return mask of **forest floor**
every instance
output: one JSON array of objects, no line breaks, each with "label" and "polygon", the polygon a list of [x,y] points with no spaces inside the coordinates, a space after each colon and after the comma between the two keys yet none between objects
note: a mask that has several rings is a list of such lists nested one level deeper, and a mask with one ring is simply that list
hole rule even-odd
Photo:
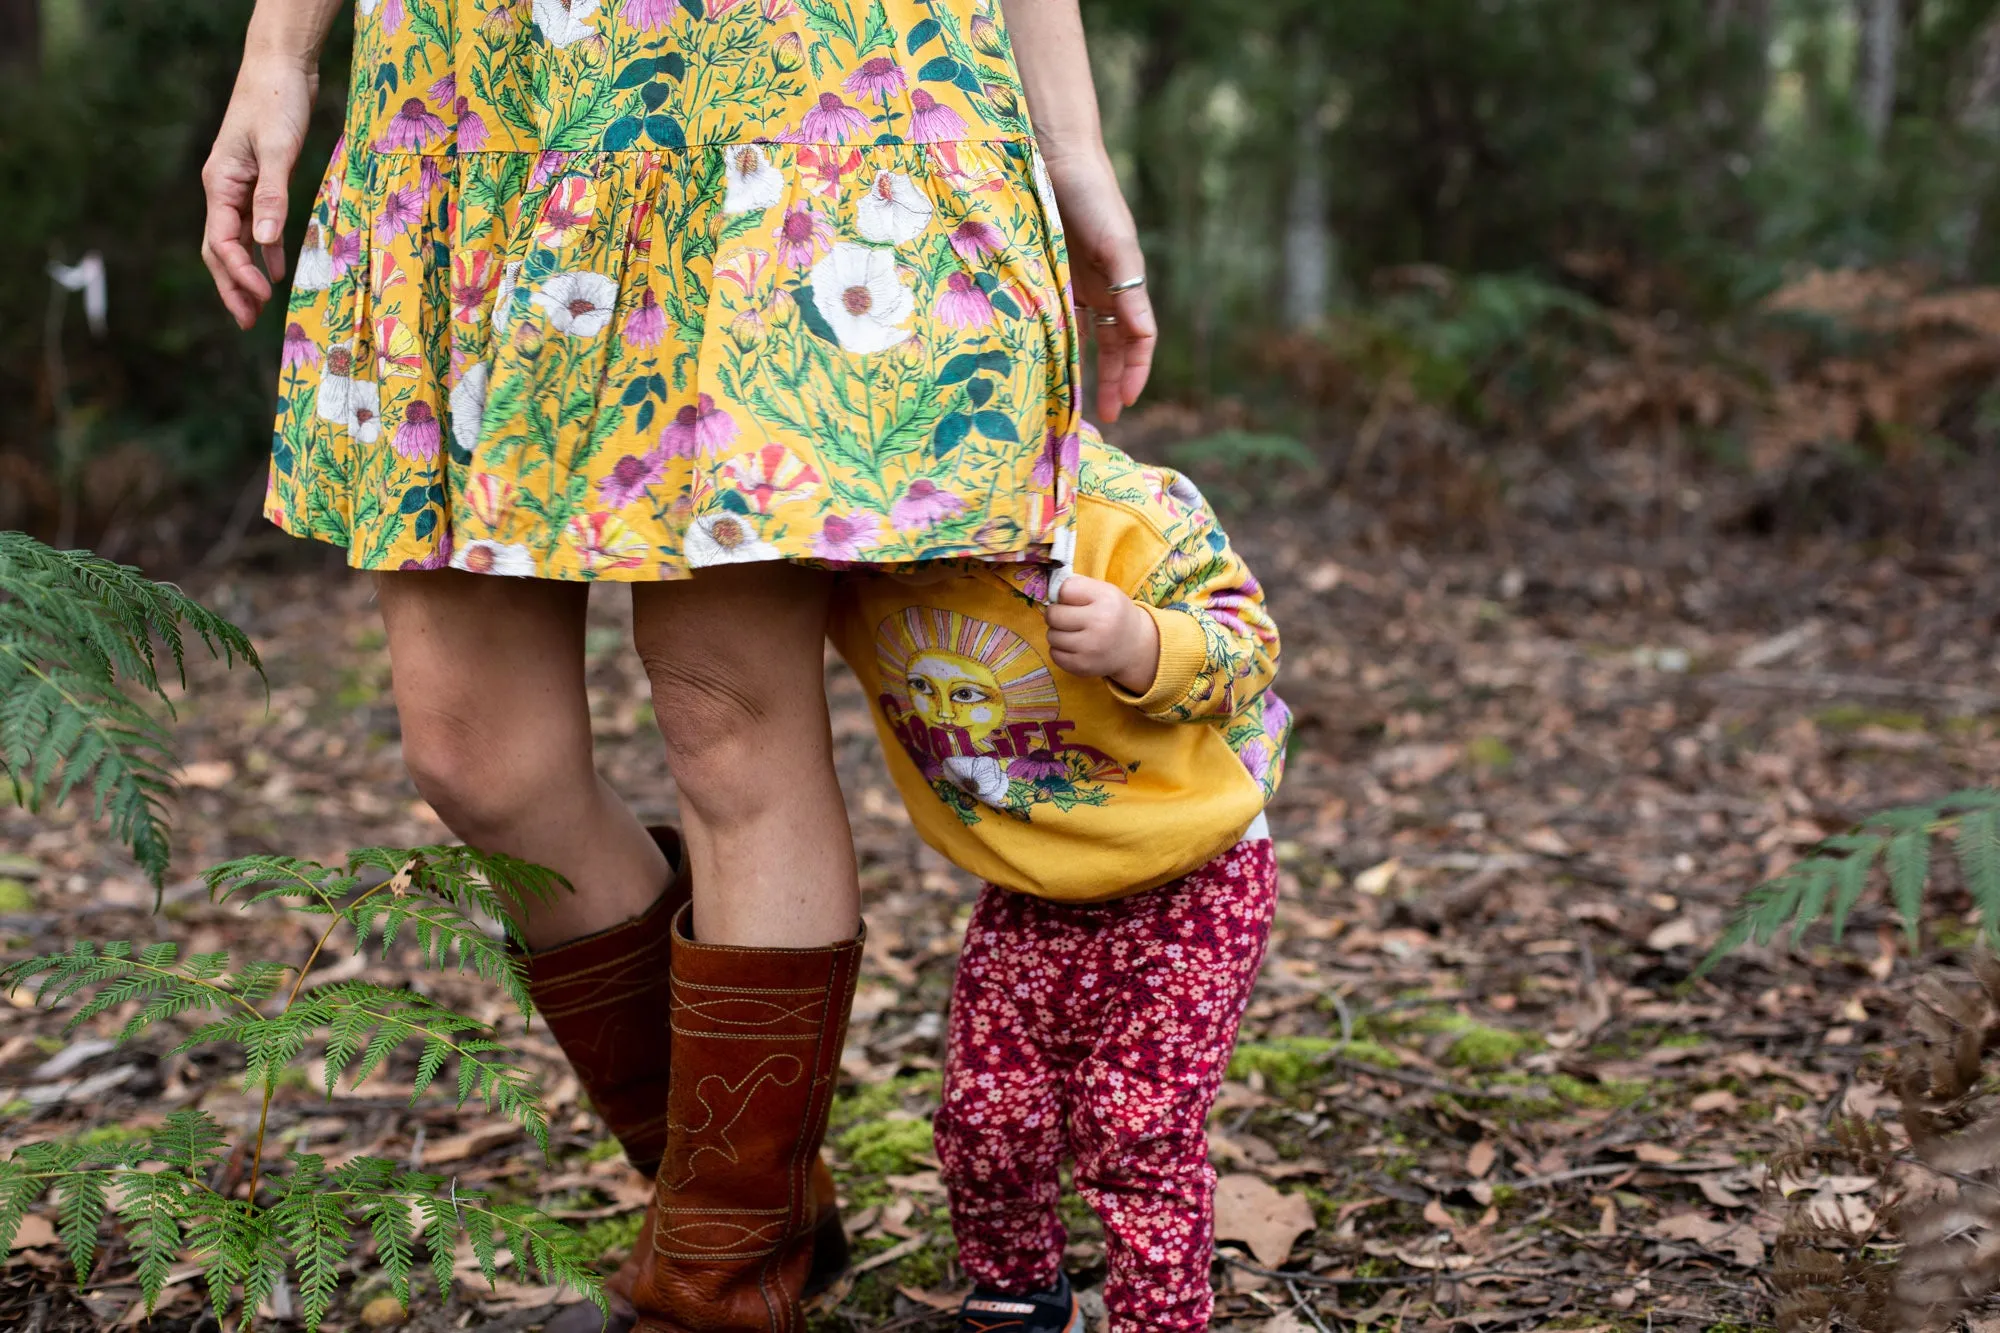
[{"label": "forest floor", "polygon": [[[1733,901],[1812,844],[1874,809],[1992,780],[2000,754],[2000,696],[1989,689],[2000,648],[2000,559],[1734,537],[1647,539],[1617,531],[1514,533],[1497,554],[1367,548],[1315,507],[1237,514],[1231,532],[1267,582],[1286,641],[1280,688],[1300,719],[1289,775],[1272,813],[1284,880],[1275,938],[1210,1135],[1222,1175],[1217,1326],[1232,1329],[1749,1329],[1772,1322],[1767,1259],[1781,1223],[1763,1165],[1777,1147],[1842,1112],[1893,1117],[1878,1077],[1900,1042],[1914,965],[1877,897],[1867,899],[1844,943],[1748,951],[1691,980]],[[290,571],[245,571],[190,587],[251,631],[269,670],[269,697],[251,673],[199,667],[181,706],[185,788],[165,909],[100,829],[74,817],[0,810],[0,931],[13,958],[87,935],[303,958],[305,924],[210,906],[193,872],[224,857],[276,850],[328,860],[357,845],[419,845],[447,835],[404,777],[381,632],[363,579],[295,561]],[[926,1120],[936,1102],[944,999],[975,886],[919,844],[889,782],[857,687],[830,665],[834,728],[857,839],[871,933],[831,1142],[862,1264],[816,1319],[828,1331],[946,1328],[961,1290]],[[273,1121],[284,1147],[402,1157],[573,1218],[611,1260],[632,1235],[645,1190],[614,1155],[551,1044],[473,982],[427,977],[430,992],[490,1017],[544,1074],[555,1150],[547,1162],[507,1123],[432,1097],[411,1108],[404,1065],[327,1099],[303,1084],[281,1091]],[[228,1067],[171,1051],[167,1034],[112,1047],[113,1022],[74,1033],[19,995],[0,1007],[0,1151],[51,1135],[124,1135],[196,1103],[232,1124],[255,1112]],[[79,1293],[44,1226],[30,1225],[0,1275],[0,1327],[194,1329],[203,1318],[201,1284],[182,1273],[148,1323],[125,1249],[113,1242]],[[675,812],[622,597],[607,587],[595,601],[587,644],[602,771],[650,819]],[[543,1319],[554,1294],[515,1273],[491,1289],[468,1266],[451,1305],[420,1294],[412,1327],[525,1329]],[[393,1324],[379,1271],[358,1258],[327,1328]],[[1105,1271],[1100,1233],[1072,1199],[1071,1272],[1093,1290]],[[1973,935],[1952,918],[1923,957],[1934,968]],[[332,964],[392,982],[410,975],[396,959]]]}]

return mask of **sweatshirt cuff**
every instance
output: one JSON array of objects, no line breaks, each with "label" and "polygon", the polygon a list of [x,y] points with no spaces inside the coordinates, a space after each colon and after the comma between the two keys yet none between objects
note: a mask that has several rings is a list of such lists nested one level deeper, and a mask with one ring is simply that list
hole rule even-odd
[{"label": "sweatshirt cuff", "polygon": [[1143,695],[1136,695],[1110,680],[1106,681],[1117,699],[1148,715],[1161,713],[1182,701],[1190,693],[1207,661],[1207,638],[1198,619],[1187,612],[1140,603],[1141,607],[1153,618],[1159,635],[1160,651],[1158,666],[1151,688]]}]

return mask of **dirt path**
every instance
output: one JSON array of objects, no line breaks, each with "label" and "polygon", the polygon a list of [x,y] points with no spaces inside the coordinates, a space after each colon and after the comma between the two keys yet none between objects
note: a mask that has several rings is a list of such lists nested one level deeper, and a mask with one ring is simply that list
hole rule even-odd
[{"label": "dirt path", "polygon": [[[1738,893],[1867,810],[1992,779],[2000,752],[1994,565],[1735,541],[1666,556],[1606,538],[1520,541],[1510,557],[1356,556],[1304,517],[1231,524],[1272,590],[1287,648],[1281,688],[1301,720],[1289,778],[1273,813],[1285,879],[1277,938],[1211,1138],[1227,1187],[1218,1322],[1228,1328],[1747,1328],[1769,1322],[1770,1292],[1760,1270],[1778,1224],[1761,1193],[1763,1156],[1786,1134],[1883,1103],[1866,1075],[1903,1036],[1900,993],[1911,976],[1872,897],[1842,949],[1810,936],[1804,953],[1749,952],[1690,986],[1688,976]],[[322,574],[245,575],[201,592],[253,632],[270,667],[270,704],[252,677],[201,670],[184,703],[187,795],[179,815],[180,872],[258,850],[331,858],[352,845],[424,843],[445,835],[403,776],[379,630],[361,581]],[[960,1286],[928,1142],[945,993],[972,886],[916,841],[890,787],[853,680],[830,666],[834,721],[873,927],[834,1141],[861,1255],[878,1260],[820,1317],[828,1329],[943,1327]],[[277,1125],[288,1146],[407,1157],[570,1214],[612,1253],[631,1236],[641,1190],[608,1159],[601,1130],[538,1029],[522,1044],[547,1067],[558,1162],[550,1168],[499,1122],[398,1096],[399,1066],[330,1104],[303,1086],[282,1094]],[[183,882],[157,918],[136,872],[85,823],[0,811],[0,924],[11,957],[85,935],[303,955],[300,925],[215,910]],[[229,1122],[250,1110],[229,1070],[152,1037],[133,1048],[84,1049],[51,1016],[0,1008],[0,1148],[52,1134],[121,1133],[196,1101]],[[615,592],[595,605],[588,643],[593,712],[607,776],[651,818],[675,808]],[[133,1324],[131,1267],[115,1244],[79,1299],[64,1296],[54,1248],[20,1248],[0,1278],[0,1325],[48,1330]],[[527,1327],[549,1300],[540,1287],[475,1285],[450,1309],[419,1303],[422,1326]],[[1079,1210],[1070,1267],[1087,1285],[1102,1278],[1102,1244]],[[381,1285],[362,1261],[330,1327],[353,1328]],[[201,1284],[181,1282],[151,1327],[193,1328]],[[519,1031],[494,1000],[452,977],[424,984]],[[84,1053],[58,1076],[36,1072],[61,1052]],[[407,977],[396,959],[368,975]]]}]

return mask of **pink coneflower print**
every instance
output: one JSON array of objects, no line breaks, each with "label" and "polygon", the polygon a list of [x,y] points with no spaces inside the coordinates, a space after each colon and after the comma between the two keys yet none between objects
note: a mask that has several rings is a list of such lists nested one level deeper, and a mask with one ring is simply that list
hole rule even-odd
[{"label": "pink coneflower print", "polygon": [[[408,229],[423,215],[423,192],[417,188],[405,188],[389,193],[375,222],[376,229],[381,235],[392,236]],[[355,238],[357,251],[358,258],[358,238]]]},{"label": "pink coneflower print", "polygon": [[404,560],[398,568],[402,571],[426,571],[446,568],[450,565],[453,548],[451,531],[447,528],[440,535],[437,547],[432,553],[424,557]]},{"label": "pink coneflower print", "polygon": [[566,168],[570,159],[571,153],[557,150],[544,150],[538,155],[536,164],[531,173],[528,188],[533,189],[545,184]]},{"label": "pink coneflower print", "polygon": [[988,296],[964,272],[953,272],[948,278],[946,292],[939,297],[935,307],[937,316],[947,325],[960,329],[974,329],[987,327],[995,321],[996,313]]},{"label": "pink coneflower print", "polygon": [[[762,15],[766,22],[776,22],[781,19],[798,14],[798,7],[794,0],[762,0]],[[797,37],[793,34],[793,40],[798,41]]]},{"label": "pink coneflower print", "polygon": [[318,348],[299,323],[294,322],[287,325],[284,333],[281,355],[281,364],[285,369],[319,365],[323,357]]},{"label": "pink coneflower print", "polygon": [[441,436],[440,424],[431,406],[426,402],[419,400],[412,403],[407,409],[404,422],[394,437],[393,446],[397,454],[407,460],[417,462],[433,459],[438,454]]},{"label": "pink coneflower print", "polygon": [[402,0],[385,0],[382,9],[381,26],[386,33],[393,34],[400,30],[406,18],[405,10]]},{"label": "pink coneflower print", "polygon": [[1032,484],[1046,487],[1054,484],[1059,477],[1074,476],[1080,461],[1080,436],[1075,431],[1061,437],[1050,431],[1047,436],[1044,450],[1037,459],[1031,475]]},{"label": "pink coneflower print", "polygon": [[456,98],[456,72],[447,72],[432,83],[427,91],[427,100],[440,106],[453,104]]},{"label": "pink coneflower print", "polygon": [[377,151],[417,151],[446,132],[446,123],[419,98],[412,97],[405,100],[399,110],[390,120],[377,144]]},{"label": "pink coneflower print", "polygon": [[866,115],[848,104],[836,93],[827,92],[822,94],[816,106],[804,115],[801,130],[808,140],[839,144],[848,142],[856,136],[867,136],[869,121]]},{"label": "pink coneflower print", "polygon": [[901,95],[907,86],[906,75],[894,59],[884,56],[877,56],[866,61],[845,79],[842,86],[849,93],[858,98],[879,99]]},{"label": "pink coneflower print", "polygon": [[481,151],[487,142],[489,135],[488,127],[480,114],[470,109],[469,99],[461,96],[454,102],[457,121],[457,147],[462,154]]},{"label": "pink coneflower print", "polygon": [[653,348],[663,339],[666,329],[664,312],[651,291],[643,292],[640,305],[627,317],[623,332],[624,343],[629,347],[643,350]]},{"label": "pink coneflower print", "polygon": [[1005,248],[1005,237],[993,223],[968,218],[952,232],[950,243],[954,251],[966,262],[973,263],[986,256],[997,254]]},{"label": "pink coneflower print", "polygon": [[673,457],[694,458],[718,454],[736,440],[739,431],[731,415],[716,405],[711,395],[700,394],[697,403],[683,406],[661,433],[660,447]]},{"label": "pink coneflower print", "polygon": [[788,210],[773,234],[778,242],[777,253],[782,263],[794,269],[806,269],[813,265],[832,237],[832,229],[827,220],[809,206],[801,206]]},{"label": "pink coneflower print", "polygon": [[1291,713],[1288,705],[1274,693],[1267,692],[1265,696],[1262,723],[1266,735],[1275,741],[1283,736],[1291,721]]},{"label": "pink coneflower print", "polygon": [[626,0],[620,11],[620,18],[630,28],[644,32],[649,32],[667,28],[671,23],[678,8],[677,0]]},{"label": "pink coneflower print", "polygon": [[879,520],[875,514],[862,512],[846,515],[830,515],[825,520],[821,531],[814,537],[812,549],[815,556],[826,560],[855,560],[865,549],[879,544]]},{"label": "pink coneflower print", "polygon": [[912,112],[909,138],[916,142],[925,143],[940,142],[962,138],[967,132],[966,122],[955,110],[939,103],[928,91],[918,89],[909,94]]},{"label": "pink coneflower print", "polygon": [[619,459],[608,476],[601,480],[598,487],[600,500],[607,507],[614,510],[621,509],[632,503],[661,478],[666,455],[664,448],[657,448],[642,456],[627,455]]},{"label": "pink coneflower print", "polygon": [[436,191],[443,178],[442,160],[437,155],[426,155],[421,159],[419,171],[419,189],[428,198]]},{"label": "pink coneflower print", "polygon": [[967,503],[959,496],[939,487],[930,479],[918,479],[910,484],[904,495],[895,502],[891,510],[891,521],[897,529],[907,532],[920,531],[964,511]]},{"label": "pink coneflower print", "polygon": [[1068,773],[1067,763],[1050,751],[1035,751],[1027,754],[1016,756],[1006,762],[1006,772],[1009,779],[1031,782],[1065,777]]}]

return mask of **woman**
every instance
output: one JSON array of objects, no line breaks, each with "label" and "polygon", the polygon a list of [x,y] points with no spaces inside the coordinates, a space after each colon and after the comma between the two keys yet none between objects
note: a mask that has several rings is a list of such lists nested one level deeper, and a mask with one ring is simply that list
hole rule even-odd
[{"label": "woman", "polygon": [[[408,762],[418,788],[458,837],[558,869],[578,891],[522,917],[533,989],[585,1087],[636,1165],[657,1175],[652,1223],[612,1288],[648,1329],[797,1329],[800,1291],[845,1253],[819,1148],[859,956],[858,891],[821,688],[822,630],[830,569],[846,564],[1045,560],[1067,516],[1079,402],[1071,294],[1095,312],[1103,417],[1115,418],[1145,384],[1154,332],[1134,230],[1103,148],[1075,1],[967,0],[361,0],[345,134],[309,220],[293,282],[267,515],[289,531],[338,543],[377,581]],[[248,329],[282,277],[286,190],[317,89],[316,58],[340,0],[258,0],[235,92],[207,167],[206,262],[232,315]],[[686,820],[686,842],[644,829],[594,770],[582,670],[586,587],[605,578],[632,584],[635,630]]]}]

